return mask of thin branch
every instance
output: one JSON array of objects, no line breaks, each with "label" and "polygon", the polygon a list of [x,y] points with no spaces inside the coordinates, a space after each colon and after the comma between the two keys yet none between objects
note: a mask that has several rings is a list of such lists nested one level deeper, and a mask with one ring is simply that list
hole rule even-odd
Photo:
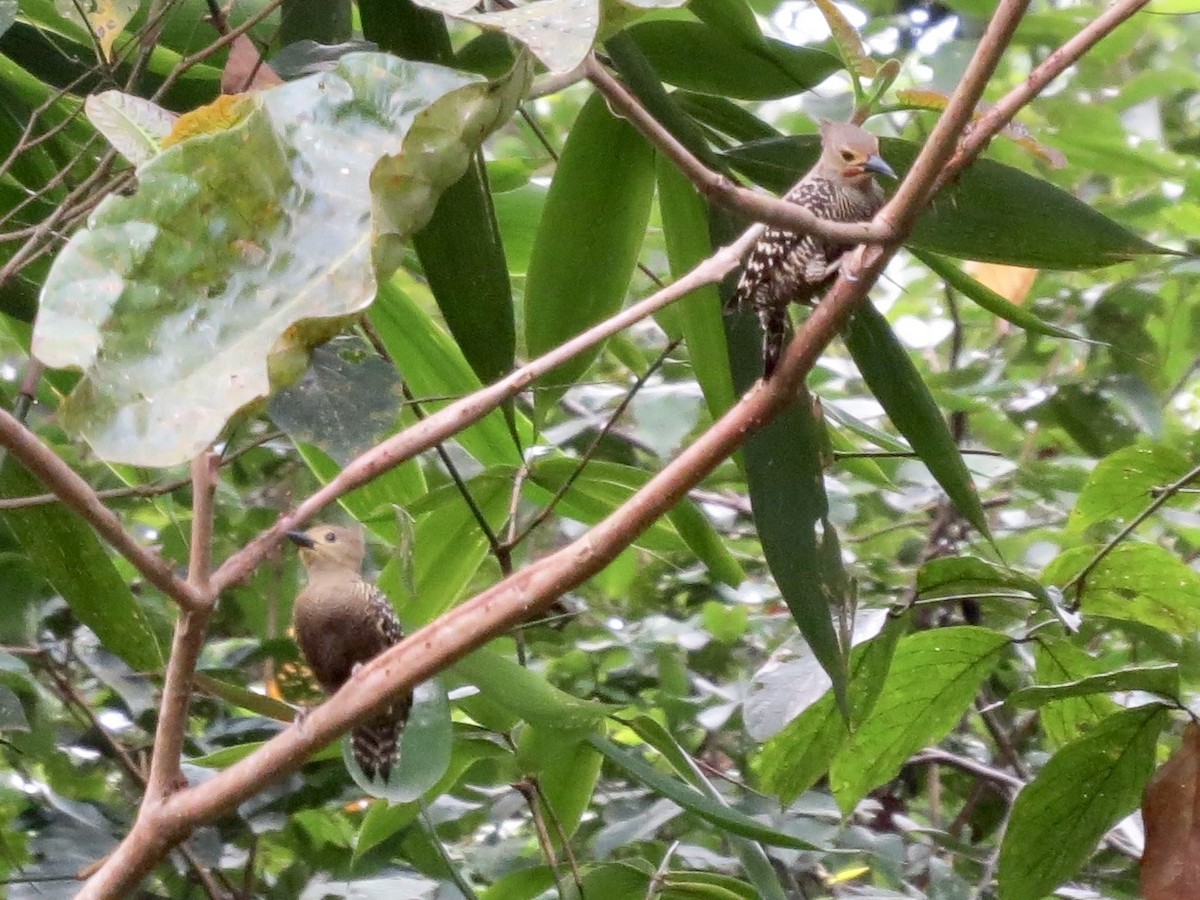
[{"label": "thin branch", "polygon": [[209,587],[213,517],[213,504],[218,472],[216,454],[206,451],[195,458],[192,463],[193,505],[188,583],[207,602],[182,611],[177,622],[166,672],[153,748],[148,786],[139,815],[139,820],[172,793],[186,784],[180,766],[187,725],[187,714],[193,688],[192,680],[215,601]]},{"label": "thin branch", "polygon": [[[549,605],[602,569],[743,443],[748,433],[761,427],[794,400],[798,385],[874,283],[896,246],[867,251],[862,270],[853,281],[843,274],[800,329],[773,380],[756,384],[732,409],[660,471],[620,508],[572,543],[493,585],[363,666],[329,701],[311,711],[300,727],[287,728],[254,753],[196,786],[171,795],[150,815],[144,816],[78,896],[86,898],[126,896],[167,851],[202,823],[216,819],[276,779],[299,769],[308,755],[454,661]],[[245,578],[282,534],[346,492],[478,419],[547,370],[577,352],[692,289],[711,271],[703,264],[684,279],[627,311],[628,323],[617,316],[477,394],[452,405],[358,458],[339,476],[224,564],[210,586],[214,591]],[[965,163],[946,165],[955,143],[1026,7],[1026,0],[1002,0],[966,72],[931,137],[895,197],[878,216],[903,234],[938,187],[957,177]],[[741,255],[724,248],[708,262],[727,271]],[[754,228],[735,245],[743,250],[758,236]]]},{"label": "thin branch", "polygon": [[739,261],[761,234],[762,226],[753,226],[728,247],[723,247],[672,284],[562,344],[496,382],[446,406],[352,460],[342,472],[220,566],[212,579],[216,594],[244,580],[289,530],[302,526],[341,496],[452,436],[483,418],[508,400],[517,396],[537,379],[559,365],[702,286],[719,282]]},{"label": "thin branch", "polygon": [[117,516],[102,503],[91,486],[35,435],[6,410],[0,409],[0,442],[30,473],[58,496],[116,550],[130,562],[152,584],[184,608],[195,608],[205,603],[206,598],[191,585],[176,575],[167,561],[156,553],[141,546],[123,527]]},{"label": "thin branch", "polygon": [[519,534],[507,541],[506,545],[509,550],[526,540],[533,531],[545,522],[581,475],[605,437],[613,428],[620,419],[634,398],[644,386],[650,377],[663,365],[669,356],[678,346],[683,338],[678,338],[670,343],[626,393],[603,427],[594,437],[567,478],[551,498]]},{"label": "thin branch", "polygon": [[1099,42],[1148,4],[1150,0],[1118,0],[1066,42],[1054,51],[1029,74],[1024,83],[1013,89],[974,122],[965,136],[954,162],[956,166],[966,167],[983,151],[994,137],[1014,118],[1018,111],[1044,90],[1049,84]]},{"label": "thin branch", "polygon": [[708,168],[654,118],[623,84],[611,75],[593,54],[585,62],[585,70],[588,78],[615,111],[626,119],[688,178],[704,197],[747,218],[800,233],[817,235],[844,243],[891,243],[897,232],[886,222],[846,223],[820,218],[810,211],[795,204],[738,186],[725,176]]},{"label": "thin branch", "polygon": [[1143,523],[1180,492],[1180,490],[1200,476],[1200,466],[1196,466],[1178,479],[1159,491],[1152,501],[1136,516],[1128,522],[1124,528],[1098,551],[1092,558],[1063,588],[1064,592],[1076,588],[1076,598],[1072,608],[1077,608],[1082,598],[1082,592],[1087,578],[1105,558]]}]

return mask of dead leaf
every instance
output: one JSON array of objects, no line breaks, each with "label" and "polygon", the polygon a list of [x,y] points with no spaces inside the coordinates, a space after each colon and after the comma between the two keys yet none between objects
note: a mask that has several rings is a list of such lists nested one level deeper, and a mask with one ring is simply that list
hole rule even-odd
[{"label": "dead leaf", "polygon": [[1200,727],[1191,722],[1185,730],[1180,748],[1153,775],[1145,790],[1142,810],[1146,834],[1145,848],[1141,864],[1141,887],[1144,900],[1178,900],[1200,897],[1200,792],[1198,786],[1200,771]]},{"label": "dead leaf", "polygon": [[221,94],[234,94],[258,90],[282,84],[283,80],[265,62],[260,51],[250,38],[243,34],[233,40],[221,80]]}]

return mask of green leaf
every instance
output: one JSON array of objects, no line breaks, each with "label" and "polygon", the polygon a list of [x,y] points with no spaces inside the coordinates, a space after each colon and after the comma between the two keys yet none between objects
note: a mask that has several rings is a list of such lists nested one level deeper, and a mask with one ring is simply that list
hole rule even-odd
[{"label": "green leaf", "polygon": [[1151,666],[1134,666],[1088,676],[1069,682],[1031,685],[1014,691],[1007,699],[1009,704],[1027,708],[1037,708],[1056,700],[1100,693],[1111,693],[1121,691],[1141,691],[1169,698],[1177,698],[1179,691],[1179,664],[1171,663]]},{"label": "green leaf", "polygon": [[148,100],[114,90],[87,95],[85,109],[88,119],[125,158],[137,166],[150,160],[161,151],[162,141],[170,132],[177,117]]},{"label": "green leaf", "polygon": [[351,54],[326,72],[202,111],[196,130],[208,132],[176,144],[141,167],[136,194],[106,198],[60,254],[47,277],[33,340],[33,353],[48,366],[81,368],[85,376],[59,411],[64,425],[87,440],[101,458],[146,466],[166,466],[186,461],[214,440],[234,412],[300,375],[310,347],[338,331],[341,321],[368,306],[376,291],[371,245],[379,233],[401,239],[427,222],[439,192],[461,176],[473,147],[511,111],[512,91],[460,73],[379,54]]},{"label": "green leaf", "polygon": [[532,725],[522,730],[517,753],[517,763],[525,774],[535,775],[556,826],[550,829],[555,844],[561,846],[562,835],[569,839],[575,833],[593,795],[602,766],[603,758],[587,741],[588,731],[569,731]]},{"label": "green leaf", "polygon": [[[1110,697],[1100,694],[1088,694],[1051,701],[1040,708],[1039,721],[1052,747],[1061,747],[1080,737],[1101,720],[1118,711],[1119,707]],[[1064,683],[1083,680],[1104,670],[1102,663],[1074,644],[1070,639],[1040,637],[1034,649],[1035,659],[1034,677],[1038,684]]]},{"label": "green leaf", "polygon": [[1166,706],[1150,704],[1109,716],[1085,736],[1058,751],[1027,787],[1017,796],[1001,849],[998,873],[1001,896],[1006,900],[1039,900],[1054,891],[1063,882],[1075,875],[1103,835],[1120,819],[1138,807],[1144,787],[1154,768],[1158,735],[1169,719]]},{"label": "green leaf", "polygon": [[[714,579],[733,586],[740,584],[745,577],[741,567],[703,513],[685,497],[667,515],[666,519],[655,522],[636,543],[657,552],[670,553],[689,550],[708,567]],[[612,462],[591,460],[560,501],[561,512],[588,524],[596,524],[623,504],[649,481],[650,473]],[[580,461],[563,457],[547,457],[536,460],[529,469],[527,484],[541,488],[553,496],[577,469]],[[538,496],[539,502],[548,502],[549,498]]]},{"label": "green leaf", "polygon": [[[163,664],[162,650],[151,624],[94,532],[77,514],[60,504],[53,503],[3,511],[0,517],[19,543],[35,571],[44,577],[62,597],[78,620],[92,630],[106,649],[118,656],[137,672],[158,672]],[[18,497],[43,493],[44,487],[7,454],[0,466],[0,497]]]},{"label": "green leaf", "polygon": [[[1081,269],[1103,266],[1144,255],[1172,252],[1149,243],[1056,186],[992,159],[982,158],[971,165],[954,184],[944,190],[920,219],[908,245],[955,258],[989,261],[1032,268]],[[733,167],[773,192],[783,194],[815,161],[819,152],[819,139],[815,134],[755,142],[728,152]],[[881,154],[903,179],[919,148],[915,143],[885,137],[881,142]]]},{"label": "green leaf", "polygon": [[702,22],[675,20],[651,20],[637,23],[626,30],[663,81],[691,91],[744,100],[765,100],[794,96],[814,87],[840,67],[837,58],[823,51],[793,46],[772,38],[763,38],[757,46]]},{"label": "green leaf", "polygon": [[[399,285],[401,275],[379,285],[378,297],[370,313],[370,320],[417,400],[426,400],[426,407],[432,412],[448,399],[455,399],[480,389],[480,383],[459,348]],[[484,466],[519,465],[521,460],[502,410],[495,410],[478,422],[455,435],[455,440]],[[526,445],[532,441],[532,429],[523,417],[517,417],[518,433]]]},{"label": "green leaf", "polygon": [[805,392],[800,400],[748,438],[744,446],[747,481],[758,534],[769,569],[800,632],[832,682],[834,694],[844,710],[846,698],[846,662],[830,610],[845,608],[849,595],[837,531],[828,518],[828,502],[824,485],[821,430],[825,426],[815,418],[811,397]]},{"label": "green leaf", "polygon": [[477,687],[491,702],[512,712],[530,724],[562,731],[576,731],[590,728],[607,716],[611,710],[609,706],[579,699],[551,685],[545,678],[514,662],[489,647],[483,647],[455,663],[451,670],[458,676]]},{"label": "green leaf", "polygon": [[[778,795],[782,803],[791,804],[827,771],[835,755],[849,737],[846,720],[837,708],[832,693],[826,692],[824,696],[806,709],[764,745],[755,763],[765,789]],[[879,636],[853,649],[850,658],[849,706],[851,727],[857,727],[869,716],[881,692],[898,643],[904,632],[904,626],[897,620],[891,620]]]},{"label": "green leaf", "polygon": [[[617,311],[623,303],[647,226],[653,192],[653,148],[624,120],[613,117],[600,94],[594,94],[579,113],[564,147],[549,192],[531,256],[525,294],[525,331],[529,355],[537,357]],[[567,387],[585,371],[600,351],[594,347],[541,378],[536,405],[540,415],[554,405]]]},{"label": "green leaf", "polygon": [[208,675],[199,671],[193,678],[193,684],[198,691],[221,699],[235,706],[281,722],[292,722],[296,715],[296,709],[287,703]]},{"label": "green leaf", "polygon": [[953,729],[972,700],[982,681],[994,670],[1010,642],[1007,636],[980,627],[962,626],[922,632],[905,637],[898,646],[886,682],[869,717],[836,756],[829,771],[830,786],[842,810],[850,811],[871,789],[892,779],[908,757],[930,743],[936,743]]},{"label": "green leaf", "polygon": [[[628,724],[644,741],[658,751],[671,765],[679,776],[689,782],[713,800],[727,807],[728,803],[720,792],[704,774],[699,765],[683,750],[665,727],[648,716],[638,716]],[[766,853],[758,842],[738,837],[730,837],[731,841],[749,878],[754,882],[757,892],[754,896],[768,900],[785,900],[785,893]]]},{"label": "green leaf", "polygon": [[845,342],[866,383],[897,429],[906,439],[954,504],[959,513],[987,539],[992,540],[985,514],[969,472],[945,420],[918,371],[886,320],[868,300],[861,305],[844,332]]},{"label": "green leaf", "polygon": [[660,772],[638,756],[606,739],[593,735],[587,740],[611,762],[631,777],[697,815],[711,824],[740,836],[772,846],[790,847],[796,849],[816,849],[812,844],[794,836],[767,827],[751,817],[720,804],[688,785]]},{"label": "green leaf", "polygon": [[1046,590],[1040,582],[1016,570],[975,557],[966,556],[936,558],[928,561],[918,571],[916,586],[918,594],[923,598],[989,591],[1019,591],[1050,606],[1051,600]]},{"label": "green leaf", "polygon": [[515,330],[511,282],[485,171],[477,152],[463,177],[444,191],[428,224],[412,237],[424,273],[452,335],[482,383],[491,383],[511,370],[515,355]]},{"label": "green leaf", "polygon": [[938,255],[911,249],[913,255],[943,279],[985,310],[1011,323],[1032,333],[1089,343],[1095,343],[1073,332],[1044,322],[1027,308],[1014,304],[990,288],[968,275],[959,267]]},{"label": "green leaf", "polygon": [[[1158,629],[1169,635],[1190,635],[1200,631],[1200,611],[1195,598],[1200,595],[1200,575],[1168,551],[1156,545],[1127,541],[1113,549],[1088,575],[1079,588],[1078,605],[1086,616],[1101,616],[1141,623]],[[1045,570],[1044,579],[1056,583],[1063,583],[1074,577],[1094,556],[1096,547],[1077,547],[1062,554]]]},{"label": "green leaf", "polygon": [[[455,485],[446,485],[428,494],[420,504],[415,504],[408,510],[416,520],[412,545],[412,576],[415,592],[410,594],[405,560],[397,556],[392,558],[380,574],[378,584],[397,607],[402,621],[414,625],[425,625],[449,609],[463,593],[488,555],[489,544],[474,514]],[[476,505],[494,530],[507,514],[512,482],[485,473],[466,482]]]},{"label": "green leaf", "polygon": [[399,804],[416,800],[439,783],[448,770],[453,742],[449,703],[444,689],[437,679],[419,684],[412,694],[412,705],[399,744],[399,757],[385,782],[368,779],[354,758],[349,733],[342,738],[342,756],[348,772],[359,787],[369,794]]},{"label": "green leaf", "polygon": [[1071,514],[1068,527],[1077,533],[1097,524],[1120,525],[1143,512],[1154,499],[1152,491],[1172,484],[1192,468],[1188,459],[1176,450],[1160,444],[1142,443],[1118,450],[1099,462],[1090,474]]},{"label": "green leaf", "polygon": [[[697,379],[703,391],[710,414],[715,421],[732,407],[736,399],[729,365],[719,291],[714,284],[699,289],[680,301],[660,311],[655,317],[672,338],[683,337],[686,341]],[[713,247],[709,232],[706,205],[689,181],[670,163],[659,156],[657,160],[657,186],[667,252],[672,275],[678,278],[712,255]]]}]

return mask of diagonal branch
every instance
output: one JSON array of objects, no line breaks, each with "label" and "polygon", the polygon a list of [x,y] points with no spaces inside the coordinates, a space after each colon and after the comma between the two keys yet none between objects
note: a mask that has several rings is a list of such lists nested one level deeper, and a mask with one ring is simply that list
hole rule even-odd
[{"label": "diagonal branch", "polygon": [[670,160],[693,184],[704,197],[732,211],[757,221],[801,233],[818,235],[845,243],[886,243],[895,239],[895,232],[885,223],[843,223],[820,218],[810,211],[793,203],[736,185],[725,176],[708,168],[666,129],[653,116],[592,54],[584,62],[584,70],[588,78],[614,110],[629,121],[654,147]]},{"label": "diagonal branch", "polygon": [[[762,426],[792,401],[801,380],[866,295],[898,244],[868,251],[862,271],[853,281],[842,275],[799,332],[774,379],[756,384],[734,407],[616,511],[571,544],[513,574],[428,625],[358,670],[345,686],[304,720],[302,727],[291,727],[249,756],[200,785],[173,794],[136,826],[79,895],[85,898],[125,896],[171,848],[201,824],[218,818],[274,780],[298,769],[307,756],[406,691],[538,611],[548,608],[559,596],[596,574],[743,443],[748,432]],[[950,162],[958,138],[1027,5],[1027,0],[1001,1],[962,81],[897,195],[880,214],[902,235],[938,188],[957,176],[968,162],[964,156]],[[342,493],[387,469],[420,440],[442,440],[439,428],[469,425],[535,375],[514,375],[428,418],[419,437],[403,432],[353,462],[341,482],[331,483],[229,560],[214,577],[213,589],[245,577],[284,530],[311,516]],[[592,331],[565,345],[600,340]],[[562,360],[551,353],[536,362],[552,366]],[[989,139],[977,125],[975,139]],[[754,239],[750,232],[738,244]]]},{"label": "diagonal branch", "polygon": [[167,562],[156,553],[141,546],[123,527],[118,517],[103,504],[92,487],[32,432],[6,410],[0,409],[0,447],[6,447],[14,458],[80,516],[119,553],[123,556],[153,585],[186,609],[203,605],[207,600],[197,588],[177,576]]}]

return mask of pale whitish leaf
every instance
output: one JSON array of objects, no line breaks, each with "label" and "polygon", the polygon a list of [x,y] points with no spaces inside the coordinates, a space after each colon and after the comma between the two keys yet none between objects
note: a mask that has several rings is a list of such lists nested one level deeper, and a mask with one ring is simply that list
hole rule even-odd
[{"label": "pale whitish leaf", "polygon": [[500,31],[526,46],[552,73],[567,72],[580,65],[591,49],[600,23],[599,0],[540,0],[514,8],[495,12],[477,13],[469,12],[476,5],[470,0],[417,0],[417,5],[469,22],[486,29]]},{"label": "pale whitish leaf", "polygon": [[287,378],[267,368],[286,359],[294,381],[307,363],[307,349],[336,333],[342,321],[366,307],[377,292],[371,246],[381,233],[400,239],[426,224],[443,189],[461,177],[474,150],[490,130],[509,117],[529,74],[524,62],[499,86],[473,75],[381,54],[356,54],[344,57],[334,69],[244,99],[248,112],[225,130],[184,140],[142,166],[137,194],[107,198],[56,260],[44,286],[32,351],[48,366],[81,368],[85,375],[60,410],[63,425],[89,442],[100,458],[146,466],[182,464],[210,443],[238,409],[265,396]]},{"label": "pale whitish leaf", "polygon": [[[743,705],[743,718],[748,735],[758,741],[767,741],[823,696],[833,683],[807,645],[798,640],[784,645],[753,676],[749,693]],[[887,609],[861,610],[855,621],[852,644],[856,646],[876,636],[887,622]]]},{"label": "pale whitish leaf", "polygon": [[161,142],[171,131],[177,116],[148,100],[115,90],[87,96],[84,109],[89,120],[111,145],[135,166],[139,166],[156,156],[161,150]]},{"label": "pale whitish leaf", "polygon": [[3,35],[15,22],[18,10],[17,0],[0,0],[0,35]]}]

